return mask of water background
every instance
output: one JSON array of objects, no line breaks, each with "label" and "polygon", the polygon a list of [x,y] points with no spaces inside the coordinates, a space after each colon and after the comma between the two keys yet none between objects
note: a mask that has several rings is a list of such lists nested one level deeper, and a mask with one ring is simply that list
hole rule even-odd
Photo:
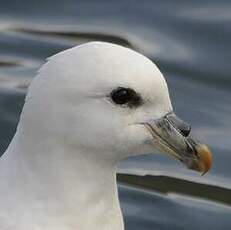
[{"label": "water background", "polygon": [[217,230],[231,230],[231,95],[231,1],[223,0],[193,0],[189,1],[181,0],[146,0],[142,1],[104,0],[91,1],[85,0],[39,0],[0,0],[0,152],[3,153],[13,136],[19,117],[27,87],[39,66],[44,63],[46,58],[62,50],[88,41],[97,40],[113,42],[130,47],[146,55],[156,62],[168,81],[171,96],[175,112],[182,118],[192,124],[193,134],[210,146],[213,152],[214,163],[211,172],[203,177],[194,172],[185,169],[183,165],[163,155],[152,155],[135,157],[123,162],[119,165],[120,196],[127,230],[196,230],[204,229]]}]

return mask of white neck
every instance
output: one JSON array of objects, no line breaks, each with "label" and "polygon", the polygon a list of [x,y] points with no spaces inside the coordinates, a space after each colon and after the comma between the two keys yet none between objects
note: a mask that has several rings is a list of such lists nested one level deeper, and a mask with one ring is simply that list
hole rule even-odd
[{"label": "white neck", "polygon": [[[69,152],[65,152],[62,143],[55,143],[51,141],[43,140],[43,142],[22,140],[20,135],[16,134],[10,146],[0,162],[0,189],[4,195],[0,199],[0,228],[3,230],[7,229],[18,230],[92,230],[124,230],[123,221],[119,205],[116,182],[116,167],[114,163],[104,162],[98,159],[96,154],[86,154],[78,152],[74,149],[69,149]],[[30,143],[26,145],[23,143]],[[33,152],[37,153],[36,156]]]}]

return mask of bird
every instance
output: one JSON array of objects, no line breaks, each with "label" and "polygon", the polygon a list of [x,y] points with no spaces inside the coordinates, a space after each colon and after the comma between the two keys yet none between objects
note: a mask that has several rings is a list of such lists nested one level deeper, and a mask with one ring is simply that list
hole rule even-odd
[{"label": "bird", "polygon": [[182,162],[190,169],[205,173],[210,169],[212,160],[211,152],[207,146],[191,138],[191,126],[182,120],[173,112],[167,84],[163,75],[155,63],[143,55],[129,48],[107,42],[93,41],[62,51],[47,59],[46,63],[40,68],[29,87],[16,132],[10,144],[0,160],[0,230],[124,230],[124,222],[118,198],[116,179],[116,170],[118,162],[130,156],[154,153],[161,153],[170,155]]}]

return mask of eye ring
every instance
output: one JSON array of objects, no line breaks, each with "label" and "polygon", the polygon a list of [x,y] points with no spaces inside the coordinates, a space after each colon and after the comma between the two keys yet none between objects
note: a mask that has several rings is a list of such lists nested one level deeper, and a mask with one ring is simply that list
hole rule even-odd
[{"label": "eye ring", "polygon": [[141,104],[142,100],[139,94],[137,94],[134,90],[130,88],[119,87],[111,91],[110,97],[113,102],[114,103],[120,105],[126,105],[130,107],[136,107]]}]

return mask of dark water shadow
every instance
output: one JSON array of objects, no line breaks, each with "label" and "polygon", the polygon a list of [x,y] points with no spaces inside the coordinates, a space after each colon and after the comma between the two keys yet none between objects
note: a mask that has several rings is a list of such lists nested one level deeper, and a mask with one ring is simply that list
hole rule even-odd
[{"label": "dark water shadow", "polygon": [[21,66],[21,64],[17,62],[8,61],[2,60],[0,58],[0,67],[8,67]]},{"label": "dark water shadow", "polygon": [[133,46],[127,39],[123,37],[118,35],[113,35],[108,33],[91,32],[71,31],[48,31],[40,29],[36,30],[35,29],[19,28],[13,28],[15,29],[10,29],[17,32],[21,32],[39,36],[51,36],[64,38],[77,39],[81,39],[85,41],[85,42],[88,41],[94,40],[105,41],[122,45],[128,47],[133,47]]},{"label": "dark water shadow", "polygon": [[136,186],[142,188],[163,193],[167,193],[171,192],[201,198],[217,202],[223,203],[227,205],[231,205],[231,190],[221,187],[212,185],[204,184],[197,183],[185,180],[186,179],[175,178],[167,176],[153,176],[149,175],[143,176],[124,174],[117,174],[117,178],[119,182],[132,186]]}]

